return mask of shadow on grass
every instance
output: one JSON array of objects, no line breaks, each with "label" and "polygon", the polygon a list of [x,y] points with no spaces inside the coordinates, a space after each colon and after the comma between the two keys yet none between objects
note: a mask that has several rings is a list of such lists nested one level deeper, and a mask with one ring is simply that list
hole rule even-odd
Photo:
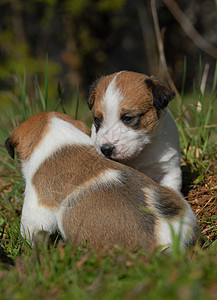
[{"label": "shadow on grass", "polygon": [[193,185],[194,185],[194,180],[198,177],[199,173],[198,172],[194,170],[192,172],[192,166],[188,165],[184,165],[186,166],[182,166],[182,188],[181,192],[182,192],[184,196],[186,196],[188,195],[190,190],[191,190]]},{"label": "shadow on grass", "polygon": [[9,257],[1,246],[0,247],[0,265],[7,269],[11,266],[14,266],[14,262],[12,258]]}]

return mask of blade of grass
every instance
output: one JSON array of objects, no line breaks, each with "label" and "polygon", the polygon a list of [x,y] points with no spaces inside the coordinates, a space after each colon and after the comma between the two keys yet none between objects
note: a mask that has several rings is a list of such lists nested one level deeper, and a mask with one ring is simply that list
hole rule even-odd
[{"label": "blade of grass", "polygon": [[[196,150],[197,152],[198,147],[200,147],[201,139],[204,123],[203,112],[204,108],[203,101],[203,96],[201,90],[202,71],[202,59],[200,54],[199,59],[199,77],[198,92],[198,96],[196,99],[196,104],[195,102],[196,108],[194,114],[195,121],[196,125],[199,129],[196,135],[194,135],[194,146],[195,151],[194,155],[196,155]],[[199,102],[202,106],[202,110],[200,113],[198,110],[198,106]]]},{"label": "blade of grass", "polygon": [[216,63],[214,75],[213,82],[212,90],[212,94],[216,93],[217,79],[217,60]]},{"label": "blade of grass", "polygon": [[204,126],[206,126],[210,124],[211,116],[213,110],[213,106],[215,99],[213,98],[210,102],[206,113],[205,115],[204,122]]},{"label": "blade of grass", "polygon": [[[11,221],[2,211],[0,211],[0,215],[5,219],[8,224],[10,224],[11,228],[13,228],[13,229],[19,237],[19,238],[22,242],[28,249],[32,249],[31,245],[23,238],[20,232],[20,225],[18,219],[13,220],[13,223]],[[15,222],[17,223],[14,224],[14,222]]]},{"label": "blade of grass", "polygon": [[0,165],[4,166],[5,167],[10,170],[14,171],[15,173],[19,174],[19,172],[16,167],[15,167],[11,164],[7,162],[2,162],[0,159]]},{"label": "blade of grass", "polygon": [[17,174],[15,179],[14,175],[12,178],[11,175],[0,175],[0,177],[8,181],[9,182],[14,184],[15,182],[18,183],[20,182],[20,177],[21,179],[22,175],[20,172],[17,177]]},{"label": "blade of grass", "polygon": [[186,137],[186,133],[184,129],[184,125],[183,127],[184,123],[183,125],[182,121],[180,125],[178,121],[176,124],[180,135],[182,141],[184,145],[183,146],[184,149],[186,149],[188,145],[188,141]]},{"label": "blade of grass", "polygon": [[46,63],[45,78],[45,100],[44,98],[45,106],[45,111],[47,110],[48,98],[48,54],[46,54]]},{"label": "blade of grass", "polygon": [[16,67],[15,69],[16,75],[18,87],[19,88],[19,92],[22,105],[22,111],[23,121],[27,119],[27,115],[26,98],[26,73],[24,68],[24,72],[23,87],[23,90],[21,87],[20,79],[17,72]]},{"label": "blade of grass", "polygon": [[[214,98],[211,100],[210,106],[209,104],[205,117],[204,122],[204,126],[206,126],[211,123],[210,122],[213,110]],[[204,144],[202,148],[202,152],[205,153],[208,146],[208,145],[210,134],[211,129],[204,129],[204,140],[205,140]]]},{"label": "blade of grass", "polygon": [[8,158],[11,158],[9,154],[7,152],[0,149],[0,154]]},{"label": "blade of grass", "polygon": [[12,107],[11,108],[8,112],[8,118],[12,124],[14,126],[12,127],[16,127],[18,124],[18,123],[15,117],[15,114]]},{"label": "blade of grass", "polygon": [[11,199],[11,195],[12,197],[16,191],[24,184],[24,179],[16,185],[13,189],[4,199],[1,203],[2,203],[6,202],[10,197]]},{"label": "blade of grass", "polygon": [[79,101],[79,84],[77,84],[77,88],[76,103],[75,118],[76,121],[78,116]]},{"label": "blade of grass", "polygon": [[202,58],[200,54],[199,59],[199,83],[198,87],[199,85],[199,91],[200,89],[202,77]]},{"label": "blade of grass", "polygon": [[[187,69],[187,60],[185,55],[184,59],[183,72],[182,84],[181,97],[181,101],[182,99],[181,106],[177,101],[178,114],[181,116],[183,114],[182,107],[183,107],[184,91],[186,79]],[[178,121],[176,124],[178,128],[178,130],[181,136],[182,140],[184,144],[184,148],[186,149],[188,144],[188,142],[186,138],[186,133],[184,132],[184,128],[185,126],[183,118],[180,118],[180,124]]]},{"label": "blade of grass", "polygon": [[55,112],[58,108],[60,104],[63,112],[64,113],[66,114],[65,107],[64,109],[63,102],[63,96],[64,90],[65,89],[61,88],[61,85],[59,81],[58,84],[58,89],[57,87],[58,95],[58,99],[57,104],[55,108]]},{"label": "blade of grass", "polygon": [[37,90],[39,94],[41,105],[42,103],[42,108],[44,112],[46,109],[46,105],[44,97],[38,82],[37,77],[36,77],[35,81]]},{"label": "blade of grass", "polygon": [[[181,97],[181,98],[183,102],[184,94],[185,84],[186,80],[187,68],[187,60],[185,55],[184,59],[183,74],[182,82]],[[178,108],[181,108],[179,104]]]},{"label": "blade of grass", "polygon": [[4,142],[5,142],[5,141],[8,137],[8,133],[7,133],[2,129],[0,127],[0,140]]}]

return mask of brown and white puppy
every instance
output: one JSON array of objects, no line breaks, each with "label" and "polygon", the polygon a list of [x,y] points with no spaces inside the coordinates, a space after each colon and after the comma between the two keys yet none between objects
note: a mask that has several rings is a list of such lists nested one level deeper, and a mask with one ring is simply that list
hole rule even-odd
[{"label": "brown and white puppy", "polygon": [[52,233],[58,230],[64,239],[75,239],[79,244],[88,239],[90,247],[97,249],[119,243],[124,247],[129,248],[140,246],[147,251],[156,246],[172,246],[172,229],[180,238],[180,247],[185,247],[193,243],[197,237],[198,222],[189,204],[179,195],[170,189],[160,186],[146,176],[126,166],[107,159],[99,155],[96,150],[93,142],[89,136],[89,129],[80,122],[72,120],[64,114],[53,112],[44,112],[35,115],[17,127],[5,143],[10,155],[14,158],[14,148],[16,147],[26,184],[24,201],[21,220],[21,235],[31,241],[33,237],[43,231]]},{"label": "brown and white puppy", "polygon": [[100,78],[91,88],[88,99],[88,106],[93,112],[92,138],[99,154],[103,155],[108,158],[121,162],[147,175],[161,185],[169,187],[180,193],[182,183],[180,163],[179,137],[176,125],[167,108],[168,103],[174,98],[175,93],[162,83],[155,78],[142,74],[133,72],[124,71]]}]

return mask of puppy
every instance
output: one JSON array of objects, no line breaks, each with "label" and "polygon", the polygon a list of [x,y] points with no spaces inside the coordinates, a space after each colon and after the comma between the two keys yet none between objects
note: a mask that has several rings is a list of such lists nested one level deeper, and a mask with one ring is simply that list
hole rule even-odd
[{"label": "puppy", "polygon": [[91,87],[88,99],[88,103],[89,109],[93,111],[92,139],[96,146],[98,153],[106,157],[123,163],[147,175],[162,186],[167,186],[180,193],[182,182],[182,177],[180,165],[179,138],[178,132],[174,121],[167,109],[167,105],[176,94],[156,78],[133,72],[123,71],[101,78]]},{"label": "puppy", "polygon": [[99,155],[96,150],[93,142],[89,136],[89,129],[80,122],[71,120],[68,116],[55,112],[44,112],[35,115],[17,127],[5,143],[7,149],[10,155],[14,158],[14,148],[16,147],[26,185],[21,221],[21,234],[30,241],[42,231],[52,233],[59,231],[63,239],[73,239],[80,244],[84,241],[89,240],[89,246],[95,249],[106,247],[119,243],[126,248],[141,247],[147,251],[161,245],[165,248],[172,245],[172,230],[180,237],[180,247],[182,248],[194,243],[198,233],[198,224],[195,216],[189,204],[179,195],[170,189],[162,187],[146,176],[129,167],[107,159]]}]

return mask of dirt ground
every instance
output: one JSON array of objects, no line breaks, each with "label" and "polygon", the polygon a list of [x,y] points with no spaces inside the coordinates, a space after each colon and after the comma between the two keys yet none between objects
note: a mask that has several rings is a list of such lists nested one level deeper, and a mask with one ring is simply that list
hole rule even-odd
[{"label": "dirt ground", "polygon": [[217,237],[217,160],[213,160],[207,170],[203,180],[199,184],[194,184],[194,179],[196,180],[198,174],[191,174],[192,177],[190,181],[193,186],[189,188],[185,188],[183,192],[187,201],[190,203],[198,219],[200,224],[201,232],[205,235],[209,242],[213,242]]}]

